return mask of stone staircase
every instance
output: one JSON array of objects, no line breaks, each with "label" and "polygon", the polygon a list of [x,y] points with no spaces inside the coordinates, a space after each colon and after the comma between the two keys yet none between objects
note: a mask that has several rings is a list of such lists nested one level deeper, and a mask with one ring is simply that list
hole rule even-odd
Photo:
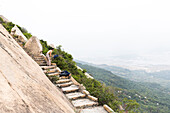
[{"label": "stone staircase", "polygon": [[62,78],[56,82],[56,86],[60,88],[61,90],[71,102],[75,108],[77,108],[80,113],[108,113],[104,108],[103,106],[98,106],[98,99],[90,95],[88,91],[84,90],[82,92],[80,86],[75,85],[72,81],[71,79],[62,79]]},{"label": "stone staircase", "polygon": [[95,97],[91,96],[89,92],[86,90],[80,90],[83,89],[79,87],[81,87],[81,85],[79,86],[74,84],[74,82],[70,79],[63,79],[61,78],[60,80],[56,81],[56,86],[60,88],[62,92],[63,92],[73,105],[77,109],[79,113],[107,113],[109,112],[110,113],[114,111],[112,110],[109,111],[108,109],[111,109],[107,106],[108,107],[104,106],[98,106],[99,102],[98,104],[98,99]]},{"label": "stone staircase", "polygon": [[[75,84],[72,80],[73,78],[70,79],[66,78],[60,78],[56,83],[55,85],[61,89],[61,90],[70,101],[73,105],[77,109],[79,113],[108,113],[109,110],[109,113],[113,112],[114,111],[109,108],[109,107],[105,105],[106,106],[98,106],[98,100],[97,98],[90,95],[88,91],[84,90],[81,90],[80,85],[75,85]],[[58,72],[60,72],[58,71],[56,66],[41,66],[41,67],[45,73],[51,73],[49,74],[54,75],[58,76],[59,75],[54,74]]]},{"label": "stone staircase", "polygon": [[[83,88],[82,89],[82,85],[77,85],[75,82],[74,78],[69,79],[67,78],[59,78],[58,82],[57,80],[55,84],[61,90],[70,101],[75,108],[76,108],[78,113],[114,113],[114,112],[111,108],[106,105],[102,106],[97,106],[99,105],[98,100],[96,97],[91,96],[89,92]],[[46,75],[47,74],[49,76],[57,76],[59,77],[59,74],[61,71],[57,66],[53,64],[52,66],[46,66],[46,63],[44,63],[45,59],[44,61],[43,57],[34,57],[34,59],[40,66]]]},{"label": "stone staircase", "polygon": [[38,65],[42,66],[46,66],[47,65],[46,62],[45,57],[40,55],[38,56],[30,56],[32,57],[34,61],[36,61]]}]

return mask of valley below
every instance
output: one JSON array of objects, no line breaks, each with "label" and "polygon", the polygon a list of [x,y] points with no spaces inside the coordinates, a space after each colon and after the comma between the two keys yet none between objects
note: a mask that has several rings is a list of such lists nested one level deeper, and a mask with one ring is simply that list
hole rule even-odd
[{"label": "valley below", "polygon": [[120,87],[120,90],[116,90],[115,94],[121,99],[126,98],[136,100],[140,105],[139,111],[143,113],[147,112],[152,113],[169,113],[170,109],[170,87],[169,89],[170,83],[170,70],[162,70],[158,71],[148,72],[145,70],[132,70],[125,68],[111,65],[101,64],[97,64],[89,63],[81,61],[76,61],[80,67],[86,69],[88,73],[92,75],[94,78],[107,85],[108,86],[114,87],[114,90],[118,88],[119,89]]}]

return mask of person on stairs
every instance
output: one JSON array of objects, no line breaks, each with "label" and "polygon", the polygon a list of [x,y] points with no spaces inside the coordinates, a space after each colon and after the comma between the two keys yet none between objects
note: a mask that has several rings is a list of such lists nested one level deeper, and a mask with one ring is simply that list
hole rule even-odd
[{"label": "person on stairs", "polygon": [[54,49],[55,48],[51,48],[46,54],[47,61],[47,65],[50,66],[51,66],[51,61],[52,53]]}]

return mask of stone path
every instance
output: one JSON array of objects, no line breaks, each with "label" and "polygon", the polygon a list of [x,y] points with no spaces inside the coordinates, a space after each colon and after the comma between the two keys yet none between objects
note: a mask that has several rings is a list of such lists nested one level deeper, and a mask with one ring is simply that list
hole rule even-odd
[{"label": "stone path", "polygon": [[[79,113],[114,113],[107,105],[103,106],[98,106],[98,99],[95,97],[91,96],[89,92],[80,88],[80,86],[74,84],[72,80],[67,78],[60,78],[58,79],[60,80],[56,81],[55,85],[61,89],[61,90],[70,101],[73,105],[77,109]],[[59,77],[59,72],[60,72],[59,68],[56,67],[58,66],[48,66],[40,65],[44,63],[43,59],[39,57],[36,57],[34,60],[39,64],[43,70],[45,74],[48,74],[48,76],[57,76]]]},{"label": "stone path", "polygon": [[41,66],[45,66],[46,64],[46,62],[43,56],[32,56],[32,57],[37,63],[38,64]]}]

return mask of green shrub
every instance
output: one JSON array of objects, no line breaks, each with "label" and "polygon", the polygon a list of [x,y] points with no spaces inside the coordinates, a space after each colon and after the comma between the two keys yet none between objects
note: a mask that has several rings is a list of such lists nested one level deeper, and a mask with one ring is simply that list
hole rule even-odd
[{"label": "green shrub", "polygon": [[82,72],[85,73],[88,71],[85,69],[84,68]]},{"label": "green shrub", "polygon": [[2,23],[2,24],[10,34],[11,30],[11,29],[16,25],[11,22],[5,22],[7,23]]},{"label": "green shrub", "polygon": [[0,23],[3,23],[4,22],[2,18],[0,16]]},{"label": "green shrub", "polygon": [[26,38],[28,39],[32,37],[33,36],[29,33],[23,33]]}]

